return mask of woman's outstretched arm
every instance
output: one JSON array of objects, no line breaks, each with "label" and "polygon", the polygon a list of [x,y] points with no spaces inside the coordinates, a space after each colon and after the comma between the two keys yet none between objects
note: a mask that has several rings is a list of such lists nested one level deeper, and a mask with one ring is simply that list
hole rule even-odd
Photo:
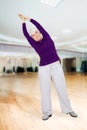
[{"label": "woman's outstretched arm", "polygon": [[23,33],[26,38],[31,45],[33,46],[34,42],[34,41],[29,34],[27,30],[26,24],[26,20],[30,20],[30,18],[28,17],[23,16],[22,14],[18,14],[18,15],[22,21],[22,27]]}]

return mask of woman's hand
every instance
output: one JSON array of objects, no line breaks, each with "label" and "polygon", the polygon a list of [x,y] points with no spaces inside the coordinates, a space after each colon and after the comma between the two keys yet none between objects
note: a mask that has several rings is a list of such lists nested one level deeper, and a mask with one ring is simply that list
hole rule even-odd
[{"label": "woman's hand", "polygon": [[20,18],[20,20],[21,18],[24,23],[26,20],[30,20],[30,18],[25,16],[21,14],[19,14],[18,15]]}]

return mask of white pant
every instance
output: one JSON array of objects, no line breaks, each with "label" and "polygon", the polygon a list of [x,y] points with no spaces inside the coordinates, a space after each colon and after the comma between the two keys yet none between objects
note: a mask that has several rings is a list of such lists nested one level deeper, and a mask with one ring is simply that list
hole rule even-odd
[{"label": "white pant", "polygon": [[44,66],[40,66],[39,69],[39,77],[41,92],[41,97],[42,111],[43,115],[44,113],[51,114],[52,114],[51,98],[51,77],[53,81],[57,91],[58,95],[61,108],[62,112],[64,113],[71,112],[72,110],[68,97],[66,89],[66,86],[64,74],[61,66],[58,60],[57,62],[55,62],[51,64]]}]

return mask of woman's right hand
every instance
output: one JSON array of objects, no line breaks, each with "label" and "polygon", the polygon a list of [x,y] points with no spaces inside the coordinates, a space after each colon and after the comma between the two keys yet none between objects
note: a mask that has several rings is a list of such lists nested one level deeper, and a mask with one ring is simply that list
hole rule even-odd
[{"label": "woman's right hand", "polygon": [[20,20],[21,18],[24,23],[26,21],[26,19],[22,14],[18,14],[18,15],[20,18]]},{"label": "woman's right hand", "polygon": [[26,20],[30,20],[30,18],[25,16],[21,14],[18,14],[18,15],[22,20],[24,23]]}]

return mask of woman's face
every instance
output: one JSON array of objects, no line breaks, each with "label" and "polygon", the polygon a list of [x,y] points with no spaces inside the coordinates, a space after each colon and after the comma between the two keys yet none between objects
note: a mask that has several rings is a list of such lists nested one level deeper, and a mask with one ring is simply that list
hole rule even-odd
[{"label": "woman's face", "polygon": [[41,31],[36,30],[31,36],[34,40],[38,42],[42,40],[43,39],[43,35],[39,32]]}]

